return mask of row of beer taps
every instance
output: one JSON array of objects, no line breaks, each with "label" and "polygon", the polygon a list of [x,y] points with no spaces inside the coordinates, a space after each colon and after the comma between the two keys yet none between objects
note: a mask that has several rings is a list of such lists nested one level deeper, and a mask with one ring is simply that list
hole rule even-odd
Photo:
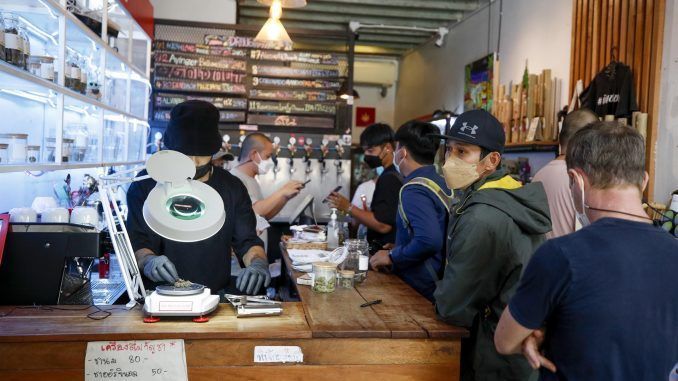
[{"label": "row of beer taps", "polygon": [[[320,173],[327,174],[330,170],[327,164],[328,160],[332,160],[329,153],[334,152],[333,163],[337,176],[344,172],[342,161],[346,148],[346,144],[341,138],[333,142],[325,138],[321,142],[319,146],[314,146],[312,138],[306,138],[302,136],[297,139],[294,135],[291,135],[286,146],[282,146],[280,136],[273,136],[273,149],[272,160],[274,164],[273,172],[278,173],[281,169],[279,165],[279,158],[281,150],[286,149],[288,153],[289,171],[291,175],[297,171],[294,165],[294,160],[299,154],[303,155],[303,162],[305,166],[305,173],[310,174],[313,170],[313,159],[317,159],[320,166]],[[230,135],[224,134],[222,148],[228,153],[235,148],[239,149],[246,136],[241,134],[237,144],[230,144]]]}]

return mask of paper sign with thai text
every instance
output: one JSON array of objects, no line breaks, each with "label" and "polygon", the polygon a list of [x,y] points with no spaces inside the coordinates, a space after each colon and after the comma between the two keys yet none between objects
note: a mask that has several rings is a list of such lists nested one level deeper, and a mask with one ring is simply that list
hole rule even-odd
[{"label": "paper sign with thai text", "polygon": [[146,380],[181,381],[188,381],[184,342],[181,338],[170,340],[126,341],[111,341],[89,342],[87,348],[85,363],[85,381],[106,380]]},{"label": "paper sign with thai text", "polygon": [[256,346],[254,352],[254,363],[303,363],[303,354],[300,347],[296,346]]}]

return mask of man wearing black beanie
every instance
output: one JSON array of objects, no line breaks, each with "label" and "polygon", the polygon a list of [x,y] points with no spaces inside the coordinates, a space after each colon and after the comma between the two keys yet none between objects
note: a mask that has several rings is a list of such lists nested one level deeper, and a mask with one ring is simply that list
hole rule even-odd
[{"label": "man wearing black beanie", "polygon": [[[166,148],[180,152],[190,157],[196,165],[195,180],[202,181],[216,190],[223,200],[227,220],[215,235],[205,240],[196,242],[178,242],[161,237],[152,231],[146,223],[142,214],[143,204],[156,183],[152,178],[132,183],[127,194],[128,212],[127,228],[139,267],[147,279],[156,284],[172,283],[180,278],[201,284],[216,292],[236,293],[235,286],[241,293],[254,294],[269,285],[271,277],[268,268],[268,261],[261,241],[256,234],[256,220],[246,188],[240,180],[223,169],[211,166],[211,158],[221,147],[221,137],[218,129],[219,111],[213,104],[203,101],[191,100],[177,105],[171,110],[170,121],[164,136]],[[246,267],[234,284],[230,283],[231,248]],[[145,175],[147,171],[142,171],[139,176]]]}]

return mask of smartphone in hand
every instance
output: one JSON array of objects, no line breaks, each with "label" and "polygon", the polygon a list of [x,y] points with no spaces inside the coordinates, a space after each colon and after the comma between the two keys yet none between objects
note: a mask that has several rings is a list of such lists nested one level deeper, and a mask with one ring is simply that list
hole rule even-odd
[{"label": "smartphone in hand", "polygon": [[340,186],[337,186],[322,202],[322,203],[326,203],[327,202],[329,197],[332,193],[339,192],[342,188],[341,184]]}]

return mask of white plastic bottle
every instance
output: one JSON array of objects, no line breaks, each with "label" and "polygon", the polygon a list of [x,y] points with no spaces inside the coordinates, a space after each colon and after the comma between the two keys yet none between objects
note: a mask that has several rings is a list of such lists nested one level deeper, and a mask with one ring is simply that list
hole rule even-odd
[{"label": "white plastic bottle", "polygon": [[329,250],[332,250],[338,247],[339,235],[339,224],[337,218],[337,212],[336,208],[332,208],[331,213],[330,220],[327,226],[327,245]]}]

